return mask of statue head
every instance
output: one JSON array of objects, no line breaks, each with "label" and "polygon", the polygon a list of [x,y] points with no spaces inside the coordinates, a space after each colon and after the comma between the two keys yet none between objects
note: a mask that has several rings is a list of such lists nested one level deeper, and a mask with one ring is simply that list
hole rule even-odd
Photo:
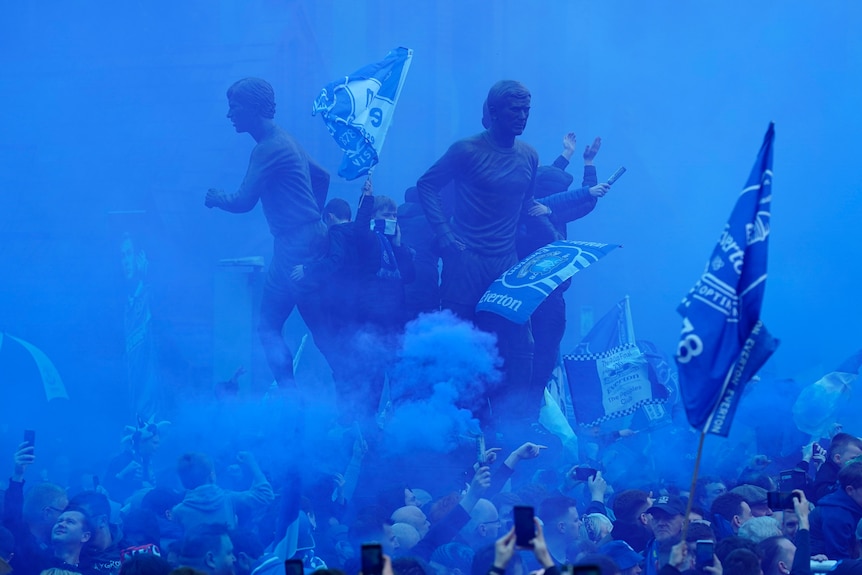
[{"label": "statue head", "polygon": [[271,85],[264,80],[257,78],[244,78],[234,83],[227,91],[227,97],[229,101],[229,110],[227,116],[232,122],[238,132],[244,132],[249,130],[249,124],[258,122],[262,119],[273,119],[275,114],[275,104],[274,91]]},{"label": "statue head", "polygon": [[493,85],[489,91],[483,110],[483,123],[486,127],[507,135],[520,135],[525,128],[529,116],[531,95],[528,89],[520,82],[509,80],[502,80]]}]

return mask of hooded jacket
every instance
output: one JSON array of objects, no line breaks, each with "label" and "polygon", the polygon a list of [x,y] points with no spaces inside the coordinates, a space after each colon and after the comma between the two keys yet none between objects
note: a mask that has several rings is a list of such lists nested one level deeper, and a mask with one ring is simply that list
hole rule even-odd
[{"label": "hooded jacket", "polygon": [[855,542],[855,532],[857,524],[862,517],[862,509],[844,490],[841,489],[822,498],[810,516],[811,532],[811,551],[813,555],[824,554],[831,559],[850,559]]},{"label": "hooded jacket", "polygon": [[204,484],[187,492],[182,502],[174,507],[172,513],[173,520],[180,524],[186,532],[197,525],[207,523],[215,523],[224,524],[230,529],[236,528],[239,513],[259,511],[274,500],[274,496],[271,485],[264,477],[255,481],[247,491],[238,492],[225,490],[213,483]]}]

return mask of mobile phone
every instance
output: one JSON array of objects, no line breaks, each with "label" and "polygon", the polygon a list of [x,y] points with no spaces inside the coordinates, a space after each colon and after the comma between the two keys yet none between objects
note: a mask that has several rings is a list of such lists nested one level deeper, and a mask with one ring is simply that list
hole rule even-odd
[{"label": "mobile phone", "polygon": [[98,476],[94,474],[92,477],[92,482],[94,490],[98,490],[98,489],[100,485],[100,480]]},{"label": "mobile phone", "polygon": [[714,551],[715,543],[710,540],[699,540],[696,542],[695,563],[695,569],[699,571],[704,571],[706,566],[712,566],[714,562]]},{"label": "mobile phone", "polygon": [[24,442],[28,444],[31,447],[35,447],[35,430],[24,430]]},{"label": "mobile phone", "polygon": [[535,530],[534,511],[533,507],[525,506],[514,506],[513,511],[514,523],[516,539],[516,546],[526,548],[532,548],[532,541],[535,537]]},{"label": "mobile phone", "polygon": [[781,471],[779,475],[779,489],[783,492],[790,492],[797,489],[802,490],[805,486],[806,475],[804,471],[799,469],[792,469]]},{"label": "mobile phone", "polygon": [[284,562],[285,575],[304,575],[304,567],[302,559],[289,559]]},{"label": "mobile phone", "polygon": [[574,478],[579,481],[586,481],[590,478],[596,476],[597,470],[587,467],[576,467],[574,471]]},{"label": "mobile phone", "polygon": [[486,465],[486,447],[484,434],[480,433],[476,439],[477,457],[477,461],[481,467]]},{"label": "mobile phone", "polygon": [[382,575],[383,565],[383,559],[382,546],[379,544],[363,544],[361,547],[361,567],[362,575]]},{"label": "mobile phone", "polygon": [[793,493],[781,491],[782,492],[767,492],[767,504],[770,509],[774,511],[793,510],[794,508],[794,500],[796,496]]},{"label": "mobile phone", "polygon": [[607,181],[607,185],[612,185],[626,172],[626,168],[622,166],[612,174]]}]

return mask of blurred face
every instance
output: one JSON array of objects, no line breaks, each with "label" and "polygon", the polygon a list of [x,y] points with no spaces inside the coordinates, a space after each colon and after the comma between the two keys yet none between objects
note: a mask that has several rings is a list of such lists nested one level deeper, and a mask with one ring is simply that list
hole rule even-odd
[{"label": "blurred face", "polygon": [[385,554],[392,556],[400,546],[396,537],[392,529],[392,526],[388,524],[384,524],[383,529],[382,547]]},{"label": "blurred face", "polygon": [[793,511],[785,510],[783,513],[782,530],[783,534],[790,539],[794,540],[799,527],[799,519],[797,514]]},{"label": "blurred face", "polygon": [[235,98],[229,98],[229,109],[226,117],[231,121],[237,133],[248,132],[255,123],[257,116],[254,110],[248,107],[240,101]]},{"label": "blurred face", "polygon": [[659,509],[655,509],[652,513],[651,526],[654,536],[658,542],[662,542],[667,541],[679,535],[681,532],[683,524],[683,514],[678,514],[672,515]]},{"label": "blurred face", "polygon": [[836,455],[836,463],[843,465],[845,464],[854,458],[862,455],[862,449],[855,445],[850,444],[839,454]]},{"label": "blurred face", "polygon": [[49,505],[42,509],[42,517],[44,518],[45,524],[55,524],[63,511],[68,505],[68,500],[64,495],[56,499]]},{"label": "blurred face", "polygon": [[235,575],[235,569],[236,559],[233,552],[233,545],[230,539],[227,535],[223,535],[221,539],[221,546],[217,551],[208,554],[206,563],[210,570],[215,575]]},{"label": "blurred face", "polygon": [[701,501],[701,506],[705,509],[709,510],[716,498],[727,492],[727,487],[722,483],[719,482],[715,483],[710,483],[705,486],[703,497]]},{"label": "blurred face", "polygon": [[747,521],[753,517],[752,510],[747,502],[741,502],[741,509],[742,511],[739,517],[740,525],[744,524]]},{"label": "blurred face", "polygon": [[772,516],[773,514],[772,510],[765,504],[758,504],[750,507],[751,513],[753,517]]},{"label": "blurred face", "polygon": [[89,530],[85,525],[84,516],[81,512],[75,511],[65,511],[59,515],[52,531],[52,542],[59,545],[78,544],[82,545],[90,539],[91,534]]},{"label": "blurred face", "polygon": [[573,542],[580,538],[582,525],[582,521],[579,515],[577,508],[571,506],[561,522],[557,523],[559,528],[564,535],[567,542]]},{"label": "blurred face", "polygon": [[148,438],[141,441],[139,450],[140,454],[144,456],[148,456],[152,455],[157,451],[160,444],[160,438],[158,434],[156,434]]}]

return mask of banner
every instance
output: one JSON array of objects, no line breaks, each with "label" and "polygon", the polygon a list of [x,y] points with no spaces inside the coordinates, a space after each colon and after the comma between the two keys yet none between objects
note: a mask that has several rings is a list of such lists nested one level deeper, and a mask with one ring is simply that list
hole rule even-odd
[{"label": "banner", "polygon": [[513,266],[494,282],[481,298],[475,308],[477,312],[484,311],[495,313],[515,323],[524,324],[549,294],[577,272],[587,267],[615,249],[618,245],[568,240],[559,240],[545,246]]},{"label": "banner", "polygon": [[368,65],[342,79],[333,82],[326,86],[314,102],[312,114],[320,113],[330,133],[338,145],[345,153],[338,171],[339,176],[351,180],[367,174],[378,163],[379,155],[412,59],[412,49],[398,48],[389,52],[384,60]]},{"label": "banner", "polygon": [[767,249],[770,229],[774,125],[770,124],[754,166],[702,275],[677,310],[683,317],[683,327],[676,358],[680,377],[680,389],[689,422],[692,426],[726,437],[745,386],[777,348],[778,341],[772,337],[759,319],[767,274]]},{"label": "banner", "polygon": [[[588,427],[601,426],[604,432],[628,428],[633,429],[633,416],[642,409],[644,417],[639,417],[637,427],[646,428],[668,421],[669,415],[663,404],[671,398],[672,390],[660,382],[652,363],[636,342],[628,296],[607,313],[564,360],[576,419],[580,425]],[[645,342],[653,353],[655,347]]]}]

